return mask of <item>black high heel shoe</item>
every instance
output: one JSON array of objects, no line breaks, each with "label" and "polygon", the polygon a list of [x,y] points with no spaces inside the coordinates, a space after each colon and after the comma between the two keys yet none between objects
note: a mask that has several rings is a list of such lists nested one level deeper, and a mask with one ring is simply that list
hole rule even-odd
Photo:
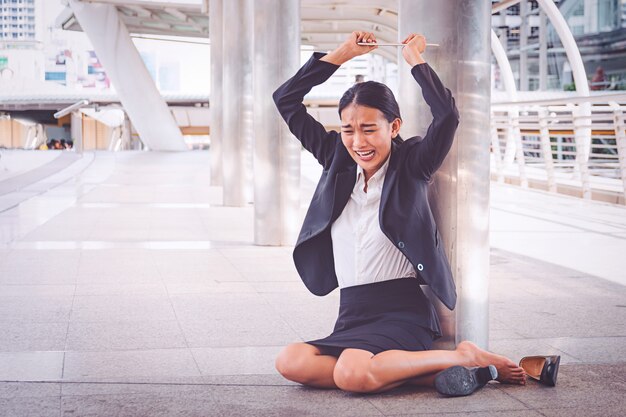
[{"label": "black high heel shoe", "polygon": [[534,379],[547,386],[555,386],[556,384],[560,360],[560,355],[552,355],[550,356],[533,356],[523,357],[520,361],[519,366],[523,368],[526,373],[530,378]]},{"label": "black high heel shoe", "polygon": [[489,382],[496,379],[498,375],[496,367],[492,365],[485,367],[476,367],[470,368],[456,365],[448,368],[437,373],[434,380],[434,386],[439,393],[448,396],[464,396],[469,395]]}]

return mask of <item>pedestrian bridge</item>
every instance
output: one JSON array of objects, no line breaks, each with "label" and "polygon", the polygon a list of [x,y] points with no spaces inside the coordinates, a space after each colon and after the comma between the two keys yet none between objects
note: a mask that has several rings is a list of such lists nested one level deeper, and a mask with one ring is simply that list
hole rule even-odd
[{"label": "pedestrian bridge", "polygon": [[[179,415],[381,415],[472,410],[481,413],[585,412],[591,407],[602,407],[607,416],[623,411],[621,384],[613,383],[624,370],[624,330],[626,209],[621,206],[493,182],[490,186],[490,259],[489,348],[517,360],[529,354],[561,354],[560,386],[550,392],[535,383],[521,388],[493,385],[461,402],[442,401],[432,390],[403,388],[382,396],[362,397],[339,392],[310,390],[283,379],[273,367],[275,355],[284,344],[325,336],[332,328],[338,308],[338,291],[319,298],[307,292],[292,264],[292,246],[255,246],[253,206],[224,207],[221,187],[206,185],[210,172],[209,153],[200,150],[183,153],[137,152],[89,152],[79,159],[63,160],[63,151],[48,151],[58,155],[51,161],[39,161],[31,170],[56,168],[56,173],[43,178],[14,176],[13,189],[1,188],[0,207],[0,409],[4,415],[112,414],[131,410],[133,415]],[[317,162],[303,152],[299,216],[303,216],[320,172]]]},{"label": "pedestrian bridge", "polygon": [[[523,64],[518,84],[494,23],[506,18],[506,8],[531,4],[515,0],[462,2],[376,1],[211,0],[185,4],[131,0],[68,0],[56,23],[63,29],[85,31],[118,92],[114,95],[51,97],[35,101],[18,88],[0,91],[0,109],[4,112],[54,108],[54,119],[69,121],[77,142],[73,151],[35,151],[43,130],[32,123],[25,127],[23,144],[0,152],[0,415],[364,415],[450,414],[455,413],[530,415],[623,415],[626,323],[626,94],[590,89],[579,49],[554,1],[538,0],[525,17],[543,19],[540,25],[538,91],[530,91]],[[535,383],[522,388],[493,384],[468,399],[443,401],[431,391],[413,387],[371,397],[308,389],[283,379],[274,368],[274,357],[285,344],[327,336],[337,316],[339,292],[316,298],[305,289],[292,263],[293,244],[321,172],[315,160],[292,138],[271,101],[271,92],[299,69],[301,51],[329,50],[344,40],[347,33],[365,28],[382,41],[394,42],[410,32],[422,32],[441,45],[428,51],[428,60],[457,99],[461,120],[454,146],[430,186],[430,200],[456,280],[459,304],[453,313],[439,308],[446,333],[439,347],[448,348],[465,338],[519,361],[522,356],[560,354],[563,360],[558,388],[548,391]],[[131,34],[208,37],[211,44],[211,97],[163,97],[156,88],[131,39]],[[431,117],[398,51],[379,47],[377,61],[395,65],[398,97],[405,121],[402,137],[422,134]],[[547,91],[547,32],[558,38],[569,65],[574,92]],[[88,147],[85,116],[108,106],[124,113],[102,144]],[[308,111],[329,128],[336,128],[337,97],[307,96]],[[184,130],[211,133],[209,150],[189,150]],[[499,87],[491,91],[491,59],[499,72]],[[0,119],[3,134],[14,126],[10,115]],[[520,39],[520,63],[526,51],[534,48]]]}]

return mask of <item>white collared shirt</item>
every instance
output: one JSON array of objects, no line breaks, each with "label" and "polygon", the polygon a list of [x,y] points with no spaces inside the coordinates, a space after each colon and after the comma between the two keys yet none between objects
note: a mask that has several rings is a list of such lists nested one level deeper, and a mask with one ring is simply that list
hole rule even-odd
[{"label": "white collared shirt", "polygon": [[416,277],[415,270],[404,254],[397,249],[381,230],[379,222],[379,211],[384,180],[390,157],[388,157],[384,164],[367,182],[367,192],[364,192],[365,180],[363,169],[357,165],[357,179],[349,200],[340,215],[331,227],[331,232],[335,269],[340,288],[407,277]]}]

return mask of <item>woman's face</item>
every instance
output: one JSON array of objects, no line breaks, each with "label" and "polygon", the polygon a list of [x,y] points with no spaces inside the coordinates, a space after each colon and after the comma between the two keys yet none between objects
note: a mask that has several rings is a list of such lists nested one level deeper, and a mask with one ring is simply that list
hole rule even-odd
[{"label": "woman's face", "polygon": [[398,117],[392,122],[388,122],[380,110],[370,107],[354,104],[350,104],[341,111],[341,137],[344,145],[356,163],[362,167],[366,174],[366,179],[370,178],[385,162],[391,151],[391,139],[397,136],[402,122]]}]

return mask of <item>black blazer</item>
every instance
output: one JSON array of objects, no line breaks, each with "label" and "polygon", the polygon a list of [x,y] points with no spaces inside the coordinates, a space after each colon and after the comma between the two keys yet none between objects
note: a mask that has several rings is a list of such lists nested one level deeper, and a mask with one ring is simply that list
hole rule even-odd
[{"label": "black blazer", "polygon": [[[430,107],[434,118],[423,139],[417,136],[404,140],[398,137],[393,140],[388,169],[384,180],[379,211],[380,229],[408,259],[416,270],[418,276],[449,309],[454,309],[456,298],[455,286],[448,260],[444,252],[427,197],[428,184],[450,149],[459,120],[459,115],[450,91],[444,86],[427,62],[413,67],[410,72],[421,87],[425,101]],[[329,293],[338,286],[334,263],[330,226],[339,216],[348,201],[356,181],[356,164],[342,143],[339,131],[328,131],[308,113],[302,102],[304,97],[313,87],[326,81],[340,66],[318,59],[326,54],[317,52],[293,76],[272,93],[276,106],[292,132],[305,148],[312,153],[324,168],[302,226],[293,254],[296,268],[307,288],[314,294],[321,296]]]}]

